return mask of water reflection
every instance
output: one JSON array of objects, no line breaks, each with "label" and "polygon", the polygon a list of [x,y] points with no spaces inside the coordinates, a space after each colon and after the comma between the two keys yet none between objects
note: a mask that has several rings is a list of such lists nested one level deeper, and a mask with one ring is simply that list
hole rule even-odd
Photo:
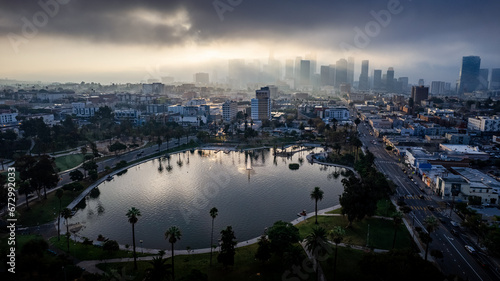
[{"label": "water reflection", "polygon": [[[210,208],[216,206],[219,210],[219,215],[215,221],[215,233],[231,224],[239,241],[259,236],[264,228],[270,226],[277,220],[291,221],[296,218],[296,213],[304,209],[313,210],[314,202],[309,199],[310,190],[315,186],[320,186],[325,193],[324,199],[318,203],[318,208],[324,208],[338,204],[338,195],[342,192],[341,177],[341,169],[327,166],[303,165],[296,171],[289,170],[288,163],[300,163],[311,150],[298,147],[287,147],[282,150],[293,155],[277,156],[280,149],[264,149],[244,152],[207,150],[190,151],[166,156],[139,165],[122,176],[101,184],[92,193],[87,201],[83,200],[82,210],[76,213],[72,220],[85,226],[77,233],[92,240],[101,234],[122,244],[131,244],[130,226],[125,215],[126,211],[133,206],[141,210],[142,215],[136,225],[136,239],[144,241],[143,246],[150,248],[168,248],[163,235],[168,225],[177,225],[183,233],[183,239],[178,242],[177,248],[182,249],[189,245],[193,248],[208,248],[211,227]],[[172,156],[177,165],[171,166]],[[160,171],[160,167],[168,173]],[[273,161],[267,161],[271,156]]]}]

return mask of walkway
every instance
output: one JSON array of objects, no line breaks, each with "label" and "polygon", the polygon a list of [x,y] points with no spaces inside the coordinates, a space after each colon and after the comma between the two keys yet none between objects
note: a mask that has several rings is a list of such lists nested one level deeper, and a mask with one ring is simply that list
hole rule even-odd
[{"label": "walkway", "polygon": [[[90,273],[97,273],[101,274],[105,272],[96,267],[97,264],[104,263],[111,263],[132,262],[134,258],[130,257],[131,258],[122,258],[103,260],[93,260],[81,261],[76,265],[83,268]],[[202,249],[186,250],[175,250],[175,256],[180,255],[201,254],[210,252],[210,248],[202,248]],[[252,239],[240,242],[236,245],[236,248],[252,245],[257,243],[260,237],[257,237]],[[136,252],[144,253],[157,254],[161,249],[153,249],[136,247]],[[316,213],[312,212],[304,216],[296,219],[290,222],[295,225],[307,219],[314,217]],[[336,214],[326,214],[326,213],[341,207],[339,204],[335,206],[318,211],[318,215],[323,215],[327,216],[332,215],[338,215]],[[348,246],[355,249],[366,251],[372,250],[366,247],[349,245],[342,243],[338,246]],[[149,261],[158,255],[154,256],[140,257],[137,258],[138,261]],[[171,251],[166,250],[165,258],[171,257]],[[374,249],[373,252],[386,252],[386,250]],[[127,250],[124,245],[120,245],[120,250]],[[321,271],[320,280],[326,280]],[[309,256],[310,254],[304,248],[304,249]],[[300,244],[304,247],[303,242]]]}]

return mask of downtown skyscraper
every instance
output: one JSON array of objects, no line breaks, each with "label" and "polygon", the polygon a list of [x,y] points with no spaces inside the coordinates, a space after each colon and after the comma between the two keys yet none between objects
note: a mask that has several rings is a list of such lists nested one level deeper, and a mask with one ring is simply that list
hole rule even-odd
[{"label": "downtown skyscraper", "polygon": [[457,87],[459,96],[467,92],[472,92],[479,89],[480,83],[479,85],[480,66],[481,60],[479,56],[465,56],[462,60],[462,66],[461,66],[459,82]]},{"label": "downtown skyscraper", "polygon": [[369,81],[368,77],[369,65],[369,61],[367,60],[363,60],[362,63],[361,69],[361,73],[359,79],[359,90],[365,91],[369,89]]}]

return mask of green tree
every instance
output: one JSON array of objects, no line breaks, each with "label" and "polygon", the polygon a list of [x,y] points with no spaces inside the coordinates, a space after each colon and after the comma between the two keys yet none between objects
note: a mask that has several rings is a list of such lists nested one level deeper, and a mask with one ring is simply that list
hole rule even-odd
[{"label": "green tree", "polygon": [[358,118],[356,118],[354,122],[356,126],[356,132],[358,130],[358,126],[361,122],[362,121]]},{"label": "green tree", "polygon": [[118,151],[124,150],[128,147],[126,145],[120,142],[116,141],[116,142],[109,146],[108,148],[110,152],[115,152],[115,156],[116,155]]},{"label": "green tree", "polygon": [[353,221],[362,219],[366,216],[372,216],[375,214],[376,208],[377,197],[372,190],[372,187],[367,184],[362,184],[358,178],[353,175],[348,178],[344,178],[342,181],[344,188],[344,192],[340,196],[339,201],[342,207],[342,214],[347,216],[349,223],[347,227],[351,226]]},{"label": "green tree", "polygon": [[403,213],[398,211],[398,212],[393,213],[391,217],[392,217],[393,221],[394,229],[394,234],[393,238],[392,249],[394,249],[396,241],[396,238],[397,232],[399,228],[403,221]]},{"label": "green tree", "polygon": [[429,244],[432,242],[432,239],[430,235],[437,227],[438,225],[438,220],[433,216],[429,216],[424,219],[424,223],[426,227],[427,233],[424,233],[424,238],[422,239],[425,244],[426,244],[425,259],[426,260],[427,260]]},{"label": "green tree", "polygon": [[318,263],[319,263],[318,256],[323,255],[330,251],[330,245],[326,239],[327,233],[325,229],[321,227],[315,227],[311,233],[306,236],[305,241],[305,245],[306,249],[310,252],[315,260],[315,269],[317,280],[319,280]]},{"label": "green tree", "polygon": [[338,244],[340,244],[345,236],[345,230],[340,226],[336,226],[331,230],[329,231],[328,236],[334,243],[336,245],[334,259],[333,279],[335,280],[336,273],[337,261]]},{"label": "green tree", "polygon": [[59,181],[59,177],[57,173],[54,168],[55,164],[53,159],[46,155],[43,155],[37,163],[29,171],[32,182],[36,185],[35,187],[38,191],[40,197],[40,191],[43,187],[44,193],[44,199],[47,199],[47,188],[51,188],[56,187]]},{"label": "green tree", "polygon": [[218,262],[224,264],[222,265],[226,268],[230,265],[234,265],[235,247],[237,243],[235,240],[236,238],[231,226],[227,226],[227,228],[221,231],[221,239],[220,252],[217,258]]},{"label": "green tree", "polygon": [[214,207],[210,209],[210,215],[212,219],[212,228],[211,235],[210,252],[210,267],[212,264],[212,260],[213,236],[214,225],[214,221],[218,214],[218,209],[215,207]]},{"label": "green tree", "polygon": [[272,227],[269,228],[268,232],[268,237],[271,242],[271,247],[273,251],[280,255],[287,251],[292,245],[300,240],[299,230],[295,226],[288,222],[280,221],[274,223]]},{"label": "green tree", "polygon": [[60,241],[60,227],[61,209],[61,200],[64,193],[65,192],[61,189],[58,189],[55,194],[59,201],[58,219],[58,241]]},{"label": "green tree", "polygon": [[127,211],[126,215],[128,218],[129,223],[131,223],[132,227],[133,247],[134,267],[135,270],[137,270],[137,256],[136,252],[135,233],[135,225],[138,221],[138,217],[141,216],[140,210],[134,207],[132,207]]},{"label": "green tree", "polygon": [[170,280],[170,277],[169,279],[171,273],[170,268],[171,270],[171,265],[167,264],[166,263],[167,260],[162,258],[163,257],[154,257],[151,261],[147,262],[151,265],[151,267],[145,270],[145,280],[148,281],[163,281]]},{"label": "green tree", "polygon": [[182,235],[180,229],[176,226],[171,226],[165,233],[165,239],[166,239],[171,243],[172,259],[172,279],[175,280],[175,276],[174,259],[174,244],[179,240],[180,240]]},{"label": "green tree", "polygon": [[83,163],[82,167],[84,170],[84,171],[88,172],[92,170],[97,170],[98,166],[96,162],[94,161],[88,161]]},{"label": "green tree", "polygon": [[257,251],[255,255],[255,258],[263,262],[264,262],[268,261],[271,257],[272,254],[271,245],[270,241],[267,239],[266,235],[262,235],[259,240],[258,243],[258,247]]},{"label": "green tree", "polygon": [[69,174],[71,180],[74,181],[79,181],[83,180],[84,176],[82,172],[80,170],[76,169],[76,170],[71,171]]},{"label": "green tree", "polygon": [[119,244],[114,240],[107,240],[103,245],[102,249],[110,254],[112,254],[111,253],[119,250]]},{"label": "green tree", "polygon": [[319,188],[321,187],[315,187],[311,193],[310,194],[310,198],[315,201],[315,224],[318,224],[317,217],[317,211],[318,213],[317,206],[319,200],[320,202],[323,198],[323,196],[324,192]]},{"label": "green tree", "polygon": [[67,229],[66,233],[67,241],[67,251],[69,254],[69,244],[70,246],[69,240],[70,236],[69,227],[69,218],[73,217],[72,216],[72,211],[68,208],[64,208],[61,213],[61,216],[65,219],[66,229]]}]

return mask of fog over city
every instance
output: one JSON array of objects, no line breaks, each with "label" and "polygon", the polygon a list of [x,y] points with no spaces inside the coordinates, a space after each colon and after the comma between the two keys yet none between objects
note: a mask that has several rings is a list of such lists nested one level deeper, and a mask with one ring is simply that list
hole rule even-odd
[{"label": "fog over city", "polygon": [[355,57],[356,61],[354,77],[359,77],[361,60],[370,60],[370,74],[374,68],[385,70],[393,66],[397,76],[410,77],[410,83],[416,83],[421,77],[427,81],[438,80],[455,83],[459,76],[462,56],[481,56],[481,68],[500,67],[500,37],[497,30],[500,25],[498,14],[500,2],[496,0],[476,1],[454,0],[432,1],[391,0],[359,1],[346,0],[334,1],[309,1],[291,0],[287,1],[237,0],[196,1],[192,0],[144,1],[121,0],[117,1],[71,0],[11,1],[1,0],[0,5],[0,61],[1,65],[0,78],[26,80],[70,82],[135,83],[164,76],[172,76],[178,81],[191,82],[195,72],[210,72],[212,82],[224,83],[228,73],[228,59],[260,60],[263,66],[271,56],[280,61],[283,68],[286,60],[305,56],[309,53],[316,55],[318,72],[319,66],[333,64],[341,58]]}]

